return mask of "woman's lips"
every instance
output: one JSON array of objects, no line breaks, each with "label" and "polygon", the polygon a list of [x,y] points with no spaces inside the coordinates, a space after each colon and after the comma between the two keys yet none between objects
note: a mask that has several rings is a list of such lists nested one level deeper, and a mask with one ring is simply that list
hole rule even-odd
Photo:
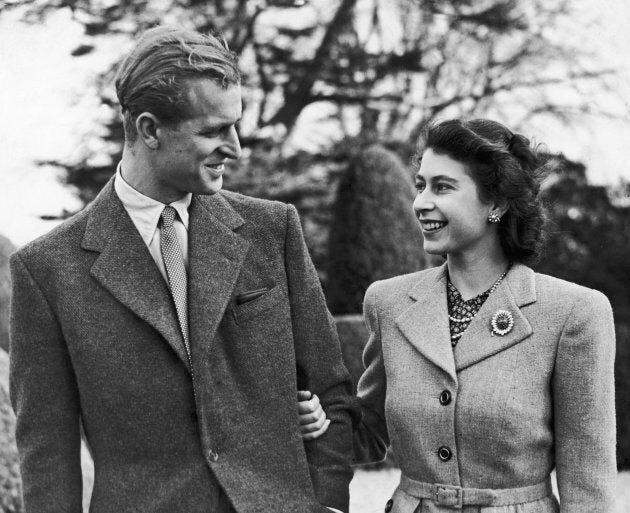
[{"label": "woman's lips", "polygon": [[420,221],[423,233],[434,233],[440,230],[448,224],[448,223],[444,221],[427,220],[425,221]]}]

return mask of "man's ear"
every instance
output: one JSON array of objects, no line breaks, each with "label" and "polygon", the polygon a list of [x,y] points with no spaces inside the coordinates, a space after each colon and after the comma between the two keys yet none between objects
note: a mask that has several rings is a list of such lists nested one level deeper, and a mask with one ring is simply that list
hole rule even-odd
[{"label": "man's ear", "polygon": [[142,141],[145,145],[151,149],[159,149],[159,139],[158,135],[159,121],[156,116],[148,112],[144,112],[137,116],[136,123],[135,123],[138,136],[138,140]]}]

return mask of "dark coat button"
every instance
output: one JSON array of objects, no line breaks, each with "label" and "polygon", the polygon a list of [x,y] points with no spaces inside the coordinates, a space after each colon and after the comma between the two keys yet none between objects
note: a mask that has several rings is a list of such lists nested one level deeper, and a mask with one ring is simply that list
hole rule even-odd
[{"label": "dark coat button", "polygon": [[452,456],[452,452],[450,448],[446,446],[441,446],[438,450],[438,457],[439,457],[441,461],[446,462],[450,460]]},{"label": "dark coat button", "polygon": [[445,406],[449,404],[450,404],[452,397],[451,393],[449,390],[445,390],[440,394],[439,399],[439,401],[441,405]]},{"label": "dark coat button", "polygon": [[386,513],[390,513],[393,507],[394,501],[391,499],[389,499],[386,504],[385,507],[384,512]]}]

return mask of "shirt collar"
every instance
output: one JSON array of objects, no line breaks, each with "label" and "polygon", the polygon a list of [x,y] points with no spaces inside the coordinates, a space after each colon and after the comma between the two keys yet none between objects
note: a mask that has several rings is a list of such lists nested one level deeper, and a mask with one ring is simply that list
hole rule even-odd
[{"label": "shirt collar", "polygon": [[[121,167],[121,163],[119,163],[117,169],[114,185],[115,191],[132,219],[146,245],[150,245],[156,232],[162,211],[166,205],[139,192],[126,182],[122,176]],[[176,209],[180,219],[187,231],[189,223],[189,215],[188,208],[192,200],[192,194],[188,193],[183,197],[169,204]]]}]

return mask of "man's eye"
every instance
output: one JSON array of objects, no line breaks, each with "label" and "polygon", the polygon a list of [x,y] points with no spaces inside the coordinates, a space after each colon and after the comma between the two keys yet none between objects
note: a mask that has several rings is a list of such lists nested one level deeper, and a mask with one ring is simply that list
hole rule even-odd
[{"label": "man's eye", "polygon": [[443,192],[449,190],[451,187],[447,184],[442,183],[438,183],[435,187],[438,192]]}]

